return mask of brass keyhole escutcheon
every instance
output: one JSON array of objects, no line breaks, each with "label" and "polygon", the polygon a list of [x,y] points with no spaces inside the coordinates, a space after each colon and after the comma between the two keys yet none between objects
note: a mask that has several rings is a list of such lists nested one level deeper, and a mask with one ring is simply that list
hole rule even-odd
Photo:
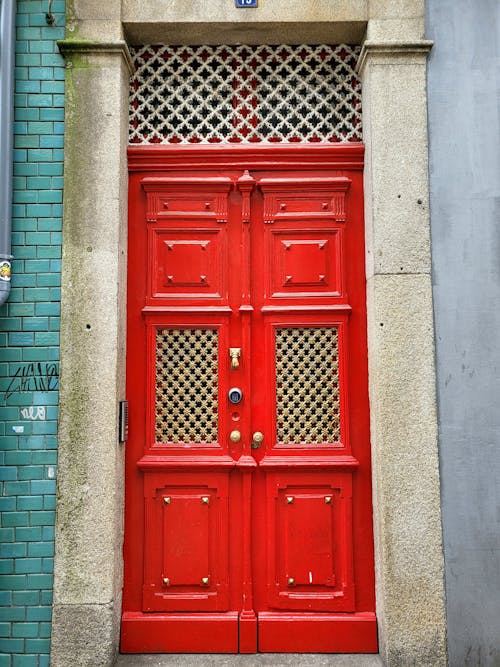
[{"label": "brass keyhole escutcheon", "polygon": [[251,448],[254,449],[260,448],[261,445],[264,438],[264,434],[258,431],[257,431],[253,433],[252,439]]},{"label": "brass keyhole escutcheon", "polygon": [[241,432],[237,430],[233,430],[230,434],[230,440],[234,443],[238,443],[241,439]]}]

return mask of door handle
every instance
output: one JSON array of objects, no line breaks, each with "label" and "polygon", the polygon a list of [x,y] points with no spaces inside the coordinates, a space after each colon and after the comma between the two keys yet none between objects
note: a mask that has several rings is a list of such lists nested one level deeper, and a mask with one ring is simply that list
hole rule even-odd
[{"label": "door handle", "polygon": [[264,438],[263,432],[255,431],[252,437],[251,449],[259,449]]}]

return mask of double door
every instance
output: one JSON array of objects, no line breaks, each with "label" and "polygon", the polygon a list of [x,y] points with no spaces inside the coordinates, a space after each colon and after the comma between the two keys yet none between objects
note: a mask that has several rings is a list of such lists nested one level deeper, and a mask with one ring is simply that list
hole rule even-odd
[{"label": "double door", "polygon": [[138,151],[130,181],[128,364],[127,389],[130,407],[130,437],[127,445],[125,583],[121,649],[125,652],[368,652],[377,650],[374,608],[369,456],[361,170],[354,154],[346,167],[331,148],[328,166],[312,150],[308,166],[269,151],[252,155],[196,151],[176,154]]}]

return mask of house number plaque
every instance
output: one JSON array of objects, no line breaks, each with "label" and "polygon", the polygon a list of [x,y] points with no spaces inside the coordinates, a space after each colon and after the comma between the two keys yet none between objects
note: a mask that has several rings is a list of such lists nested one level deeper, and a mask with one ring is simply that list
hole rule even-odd
[{"label": "house number plaque", "polygon": [[258,6],[258,0],[235,0],[235,4],[237,8],[257,8]]}]

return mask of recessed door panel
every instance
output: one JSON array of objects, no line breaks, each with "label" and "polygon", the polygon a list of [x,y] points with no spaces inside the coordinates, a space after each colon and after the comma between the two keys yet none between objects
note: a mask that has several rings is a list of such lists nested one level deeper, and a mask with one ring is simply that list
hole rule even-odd
[{"label": "recessed door panel", "polygon": [[[228,262],[227,236],[228,202],[231,180],[225,177],[187,178],[150,176],[140,179],[141,189],[146,193],[146,208],[142,225],[146,222],[148,248],[147,255],[143,260],[146,266],[147,294],[146,302],[159,306],[166,303],[181,305],[181,300],[205,303],[226,303]],[[131,269],[136,277],[139,269],[137,248],[134,244],[131,248]]]},{"label": "recessed door panel", "polygon": [[148,473],[145,480],[146,496],[145,549],[146,553],[143,604],[143,611],[223,611],[227,610],[228,554],[228,532],[227,477],[219,475],[174,474]]},{"label": "recessed door panel", "polygon": [[201,176],[155,176],[151,175],[140,178],[141,189],[145,192],[147,197],[145,216],[146,222],[153,223],[163,219],[183,220],[189,225],[193,220],[214,221],[220,224],[226,223],[228,218],[228,195],[232,185],[232,180],[228,177],[205,174]]},{"label": "recessed door panel", "polygon": [[163,563],[164,585],[171,588],[209,586],[211,571],[209,553],[209,509],[210,495],[201,495],[185,489],[184,493],[164,497],[163,515],[164,553]]},{"label": "recessed door panel", "polygon": [[162,150],[138,161],[130,181],[128,389],[130,419],[127,449],[127,485],[124,606],[121,651],[126,652],[357,652],[376,652],[368,420],[361,152],[331,147],[254,148],[247,154],[240,149],[208,147],[176,152]]},{"label": "recessed door panel", "polygon": [[273,224],[280,221],[311,220],[321,221],[336,220],[343,222],[346,218],[346,194],[351,181],[346,177],[320,177],[306,176],[302,178],[296,178],[290,176],[278,178],[263,178],[260,182],[260,187],[264,195],[265,204],[264,211],[264,220],[266,224]]},{"label": "recessed door panel", "polygon": [[277,229],[271,228],[267,230],[269,242],[267,250],[269,254],[268,263],[271,268],[269,295],[275,299],[291,298],[300,299],[317,296],[339,297],[342,292],[341,258],[340,254],[342,230],[335,229],[299,231],[294,229]]},{"label": "recessed door panel", "polygon": [[221,230],[195,230],[188,232],[181,230],[169,230],[155,229],[153,233],[153,260],[155,269],[153,273],[153,296],[157,298],[179,298],[192,296],[200,298],[220,298],[225,291],[225,265],[224,260],[225,248]]},{"label": "recessed door panel", "polygon": [[298,473],[292,474],[269,475],[268,484],[269,520],[273,528],[273,540],[274,550],[269,552],[269,567],[272,572],[273,585],[270,589],[270,607],[295,611],[354,611],[354,587],[352,572],[351,481],[350,474],[324,474]]}]

